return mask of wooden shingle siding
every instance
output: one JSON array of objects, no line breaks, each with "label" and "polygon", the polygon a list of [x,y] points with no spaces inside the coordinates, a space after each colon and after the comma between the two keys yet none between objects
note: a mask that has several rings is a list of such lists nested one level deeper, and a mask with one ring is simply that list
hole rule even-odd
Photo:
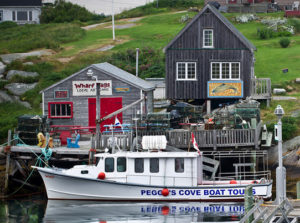
[{"label": "wooden shingle siding", "polygon": [[[48,102],[69,101],[73,102],[73,119],[51,119],[53,125],[74,125],[87,126],[89,125],[88,121],[88,98],[94,98],[97,96],[73,96],[72,89],[72,81],[84,80],[88,80],[92,81],[92,79],[87,76],[87,68],[77,75],[57,85],[53,88],[44,91],[44,101],[45,115],[48,115]],[[112,80],[112,95],[101,95],[101,99],[102,98],[122,97],[122,102],[123,106],[128,105],[140,99],[140,89],[139,89],[121,81],[106,74],[95,69],[94,70],[94,76],[98,76],[98,80]],[[63,99],[54,99],[54,90],[69,90],[69,98]],[[130,123],[134,112],[131,108],[123,112],[123,123]],[[129,87],[131,91],[127,92],[115,92],[114,87]],[[140,110],[140,103],[133,108],[133,109]]]},{"label": "wooden shingle siding", "polygon": [[[180,35],[176,37],[166,49],[166,96],[170,99],[207,99],[207,83],[210,79],[211,68],[210,67],[211,62],[240,62],[240,80],[242,80],[244,84],[244,98],[250,95],[251,66],[253,66],[253,53],[249,46],[245,44],[245,40],[238,36],[212,12],[207,13],[204,11],[197,19],[192,22],[186,30]],[[176,62],[196,62],[197,66],[196,71],[197,81],[190,80],[180,81],[176,80]],[[213,29],[213,48],[203,48],[203,29]]]}]

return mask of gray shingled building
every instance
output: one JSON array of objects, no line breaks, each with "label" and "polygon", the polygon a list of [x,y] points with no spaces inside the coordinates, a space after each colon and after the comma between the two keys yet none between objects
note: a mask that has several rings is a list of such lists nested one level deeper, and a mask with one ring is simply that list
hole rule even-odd
[{"label": "gray shingled building", "polygon": [[[100,82],[101,88],[100,100],[101,104],[100,114],[101,118],[108,114],[134,102],[147,95],[146,103],[139,104],[117,115],[118,119],[123,123],[131,123],[132,116],[136,113],[142,113],[147,111],[152,112],[153,108],[153,91],[155,86],[119,68],[108,63],[100,63],[91,65],[43,90],[41,92],[43,96],[43,114],[48,116],[52,125],[76,125],[85,127],[88,126],[95,126],[96,112],[96,80]],[[105,121],[101,126],[114,123],[115,117]]]}]

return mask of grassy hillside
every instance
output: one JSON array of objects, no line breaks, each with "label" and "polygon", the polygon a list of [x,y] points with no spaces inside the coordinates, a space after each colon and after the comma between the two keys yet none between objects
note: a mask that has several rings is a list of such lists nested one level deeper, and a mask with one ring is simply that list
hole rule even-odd
[{"label": "grassy hillside", "polygon": [[[41,48],[48,47],[44,45],[34,45],[37,39],[46,39],[55,40],[59,45],[54,55],[42,59],[38,58],[28,58],[24,61],[32,61],[36,64],[32,66],[25,66],[20,62],[15,62],[9,66],[9,69],[18,69],[30,71],[36,71],[40,73],[39,83],[36,88],[28,92],[21,97],[23,100],[27,100],[33,105],[35,113],[40,111],[41,95],[38,94],[40,90],[60,80],[93,63],[97,63],[107,61],[132,73],[135,73],[135,56],[134,54],[135,48],[140,48],[145,50],[141,59],[139,70],[145,72],[141,75],[144,77],[153,75],[163,77],[164,75],[164,56],[162,50],[177,34],[187,23],[181,21],[182,16],[188,15],[191,19],[196,13],[194,12],[165,12],[163,13],[146,16],[137,21],[136,20],[124,19],[116,21],[116,25],[135,24],[128,28],[120,29],[116,29],[116,41],[112,40],[111,22],[103,23],[94,28],[83,31],[76,32],[77,26],[68,24],[61,24],[37,25],[31,27],[36,32],[30,32],[22,27],[15,27],[6,29],[4,33],[0,32],[0,52],[24,52],[31,38],[33,46],[29,49]],[[256,58],[255,73],[257,77],[271,77],[273,86],[287,85],[283,82],[294,80],[296,77],[300,77],[300,35],[296,34],[291,37],[292,43],[288,48],[281,48],[278,42],[280,37],[265,40],[261,40],[256,36],[257,29],[264,26],[258,21],[251,22],[246,24],[238,24],[232,19],[238,14],[224,14],[257,48],[255,54]],[[297,100],[295,103],[287,103],[283,102],[287,107],[287,113],[300,108],[300,105]],[[56,29],[59,35],[61,30],[62,37],[46,35],[45,29]],[[7,114],[2,114],[6,109],[0,110],[2,119],[9,119],[17,116],[17,113]],[[272,109],[267,109],[265,113],[267,119],[274,119],[269,114],[274,112],[272,110],[277,102],[272,102]],[[13,124],[6,125],[3,122],[1,126],[5,131],[0,131],[0,138],[3,138],[2,133],[5,133],[6,129],[16,123],[16,118]],[[95,51],[100,48],[113,44],[114,48],[105,52]],[[282,14],[258,14],[261,18],[269,16],[282,17]],[[295,90],[289,94],[300,96],[296,85]],[[11,107],[6,104],[1,104],[0,107],[7,107],[9,111],[16,108]],[[281,73],[283,68],[289,68],[289,72],[286,74]],[[22,108],[22,113],[33,112]],[[70,32],[64,31],[63,27],[70,28]],[[30,38],[22,38],[20,34],[29,36]],[[147,54],[147,49],[152,52]],[[4,88],[1,83],[0,88]]]}]

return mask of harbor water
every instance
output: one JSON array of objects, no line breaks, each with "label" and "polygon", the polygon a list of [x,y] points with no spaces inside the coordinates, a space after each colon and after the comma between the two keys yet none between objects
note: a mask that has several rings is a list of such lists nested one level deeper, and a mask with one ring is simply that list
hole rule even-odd
[{"label": "harbor water", "polygon": [[244,214],[244,203],[211,203],[189,202],[170,203],[162,202],[141,203],[137,202],[107,202],[85,201],[71,201],[47,200],[47,196],[41,195],[35,196],[30,197],[6,200],[0,202],[0,222],[27,222],[31,223],[38,222],[49,222],[53,223],[58,222],[99,222],[103,223],[114,222],[179,222],[231,222],[238,221]]}]

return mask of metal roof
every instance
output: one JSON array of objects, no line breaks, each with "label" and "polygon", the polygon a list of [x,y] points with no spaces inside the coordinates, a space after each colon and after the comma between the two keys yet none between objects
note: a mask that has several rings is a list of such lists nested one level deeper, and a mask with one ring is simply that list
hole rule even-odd
[{"label": "metal roof", "polygon": [[164,49],[164,51],[170,47],[188,28],[208,9],[218,17],[223,23],[225,25],[244,43],[244,45],[252,51],[252,50],[256,50],[256,47],[241,33],[236,29],[230,21],[226,18],[214,7],[208,4],[202,9],[202,11],[197,14],[192,20],[192,21],[185,26],[179,33]]},{"label": "metal roof", "polygon": [[42,6],[42,0],[0,0],[0,7],[3,6]]},{"label": "metal roof", "polygon": [[83,69],[58,82],[39,92],[41,93],[46,91],[54,87],[79,74],[88,69],[93,68],[102,72],[108,75],[127,83],[144,91],[150,91],[155,89],[155,85],[144,80],[113,65],[109,63],[105,62],[104,63],[94,64],[90,65],[90,66]]}]

